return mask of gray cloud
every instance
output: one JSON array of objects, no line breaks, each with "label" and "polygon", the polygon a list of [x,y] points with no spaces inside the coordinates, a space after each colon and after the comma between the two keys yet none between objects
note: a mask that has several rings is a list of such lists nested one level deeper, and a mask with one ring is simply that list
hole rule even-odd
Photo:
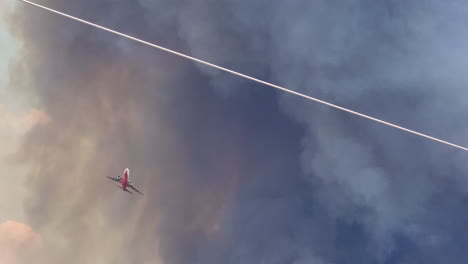
[{"label": "gray cloud", "polygon": [[[252,67],[266,66],[272,74],[267,77],[275,82],[298,91],[332,101],[397,123],[460,143],[466,143],[465,134],[466,127],[458,122],[465,118],[466,108],[462,101],[466,79],[461,72],[465,67],[465,53],[461,49],[468,38],[463,29],[466,19],[466,5],[460,1],[445,2],[431,1],[422,6],[415,1],[363,1],[346,4],[326,1],[297,1],[232,4],[221,21],[209,15],[184,16],[187,20],[200,22],[190,23],[187,38],[195,54],[255,75],[259,73],[242,63],[253,57],[261,59],[262,63],[248,63]],[[440,225],[446,221],[438,217],[437,209],[429,203],[435,197],[441,198],[441,186],[450,185],[459,199],[464,199],[464,189],[450,184],[466,182],[460,175],[465,167],[464,162],[455,163],[449,158],[456,158],[454,152],[441,146],[352,118],[328,109],[323,109],[285,94],[280,100],[284,110],[306,127],[308,137],[304,138],[304,150],[301,158],[304,171],[311,182],[321,181],[322,185],[315,195],[334,217],[352,217],[365,224],[377,246],[377,256],[383,261],[399,250],[396,235],[402,233],[418,245],[426,245],[428,237],[437,237],[436,226],[427,224],[425,219],[438,219]],[[233,32],[244,32],[249,44],[223,51],[216,49],[225,41],[232,43]],[[438,261],[432,252],[424,251],[425,261]],[[450,227],[441,232],[453,237],[458,227]],[[371,211],[368,215],[353,211],[361,206]],[[443,247],[444,243],[436,239],[432,247]],[[209,28],[200,33],[191,28]],[[456,217],[458,211],[453,211],[450,217]],[[205,48],[208,41],[213,48]],[[254,47],[261,47],[260,53]]]},{"label": "gray cloud", "polygon": [[[205,67],[191,64],[22,5],[11,20],[17,37],[25,44],[13,81],[24,92],[37,95],[53,123],[35,128],[27,137],[20,156],[33,168],[28,184],[31,191],[27,211],[34,228],[43,231],[55,262],[64,262],[72,254],[77,262],[143,262],[161,258],[164,263],[448,263],[458,263],[466,254],[462,248],[467,236],[464,228],[468,215],[464,211],[466,187],[464,154],[430,142],[287,95],[278,95],[278,106],[268,89]],[[131,2],[87,1],[76,4],[48,0],[44,4],[194,55],[201,58],[391,121],[463,144],[466,127],[462,122],[466,108],[463,97],[466,35],[464,31],[466,7],[462,1],[428,1],[423,7],[418,1],[361,1],[350,3],[335,1],[232,1],[187,3],[161,0]],[[129,199],[106,184],[102,177],[128,166],[147,195],[142,199]],[[124,258],[115,252],[126,252]]]}]

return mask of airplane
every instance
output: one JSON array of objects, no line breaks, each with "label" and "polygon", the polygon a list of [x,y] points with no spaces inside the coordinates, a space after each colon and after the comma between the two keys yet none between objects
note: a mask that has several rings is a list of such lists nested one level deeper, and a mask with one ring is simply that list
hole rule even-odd
[{"label": "airplane", "polygon": [[128,190],[127,187],[128,187],[141,194],[142,196],[143,194],[133,185],[132,181],[129,181],[129,175],[130,173],[128,168],[124,169],[123,178],[119,175],[117,178],[113,177],[106,177],[112,180],[120,183],[121,185],[116,187],[123,189],[122,190],[131,193],[129,194],[134,194]]}]

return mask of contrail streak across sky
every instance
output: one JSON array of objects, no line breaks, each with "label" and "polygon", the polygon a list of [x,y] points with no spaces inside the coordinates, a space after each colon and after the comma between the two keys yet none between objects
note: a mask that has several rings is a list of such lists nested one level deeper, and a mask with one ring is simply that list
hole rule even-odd
[{"label": "contrail streak across sky", "polygon": [[362,117],[382,124],[402,130],[406,132],[451,146],[463,150],[468,151],[468,148],[437,138],[412,130],[395,124],[360,113],[334,104],[309,96],[283,87],[258,79],[232,70],[198,59],[172,50],[122,33],[87,21],[52,9],[26,0],[19,0],[23,2],[63,16],[115,34],[140,43],[147,45],[184,58],[224,71],[255,82],[260,83],[285,92],[313,101]]}]

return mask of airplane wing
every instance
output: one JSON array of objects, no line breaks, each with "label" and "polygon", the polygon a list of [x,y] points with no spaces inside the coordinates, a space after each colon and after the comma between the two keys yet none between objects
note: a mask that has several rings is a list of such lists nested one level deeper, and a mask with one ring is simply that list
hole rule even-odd
[{"label": "airplane wing", "polygon": [[133,189],[135,191],[141,194],[142,195],[144,194],[140,192],[133,184],[129,184],[129,187]]},{"label": "airplane wing", "polygon": [[122,180],[120,178],[110,177],[105,177],[108,178],[114,181],[119,182]]},{"label": "airplane wing", "polygon": [[[131,194],[134,194],[131,192],[127,189],[123,190]],[[123,188],[120,186],[115,186],[118,188],[122,190]]]}]

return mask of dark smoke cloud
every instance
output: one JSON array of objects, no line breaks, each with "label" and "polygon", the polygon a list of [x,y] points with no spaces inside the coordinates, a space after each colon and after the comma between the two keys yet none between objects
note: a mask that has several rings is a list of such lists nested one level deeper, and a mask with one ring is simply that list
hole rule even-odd
[{"label": "dark smoke cloud", "polygon": [[[468,37],[463,29],[466,19],[466,5],[460,1],[443,2],[431,1],[422,6],[417,1],[362,1],[350,3],[341,3],[326,1],[297,1],[260,3],[232,4],[229,10],[234,14],[223,21],[202,19],[200,24],[212,25],[216,30],[206,30],[203,36],[196,32],[187,36],[198,56],[223,57],[217,60],[256,74],[242,63],[253,57],[263,60],[271,74],[267,77],[275,82],[308,94],[313,95],[456,142],[466,143],[466,126],[458,123],[465,118],[466,106],[460,99],[467,81],[463,74],[465,53],[461,50]],[[414,258],[425,263],[438,263],[447,258],[464,259],[461,248],[448,242],[455,240],[463,241],[467,238],[462,225],[450,225],[451,219],[465,217],[462,208],[448,212],[448,207],[463,201],[466,193],[462,174],[466,166],[460,158],[463,154],[433,143],[425,141],[321,107],[285,95],[280,99],[284,110],[305,126],[307,136],[303,139],[302,168],[306,180],[318,187],[314,196],[333,219],[352,219],[363,226],[366,238],[372,241],[367,248],[368,254],[383,262]],[[204,49],[203,41],[216,46],[240,31],[247,32],[250,46],[240,46],[228,53],[212,54],[216,49]],[[401,241],[408,241],[416,249],[411,250]],[[434,200],[448,201],[441,204],[432,204]],[[225,33],[225,38],[215,34],[221,31]],[[198,24],[191,22],[191,28],[198,28]],[[261,47],[263,51],[257,52],[254,47]],[[441,218],[440,210],[446,212]],[[249,63],[255,67],[262,65]]]},{"label": "dark smoke cloud", "polygon": [[[280,95],[264,87],[170,56],[21,4],[10,20],[13,30],[24,46],[15,67],[13,82],[21,92],[37,95],[52,122],[37,127],[27,135],[20,157],[31,166],[27,212],[34,229],[41,230],[53,263],[114,262],[210,263],[461,263],[466,257],[466,187],[464,153],[287,95]],[[40,3],[246,73],[391,121],[463,144],[466,125],[458,121],[465,118],[464,88],[467,82],[463,72],[466,56],[463,50],[467,37],[465,30],[467,6],[461,1],[426,1],[423,7],[419,1],[356,1],[351,3],[338,1],[169,1],[93,1],[67,2],[49,0]],[[130,198],[113,187],[103,177],[120,171],[130,166],[132,175],[145,194],[144,199]]]}]

